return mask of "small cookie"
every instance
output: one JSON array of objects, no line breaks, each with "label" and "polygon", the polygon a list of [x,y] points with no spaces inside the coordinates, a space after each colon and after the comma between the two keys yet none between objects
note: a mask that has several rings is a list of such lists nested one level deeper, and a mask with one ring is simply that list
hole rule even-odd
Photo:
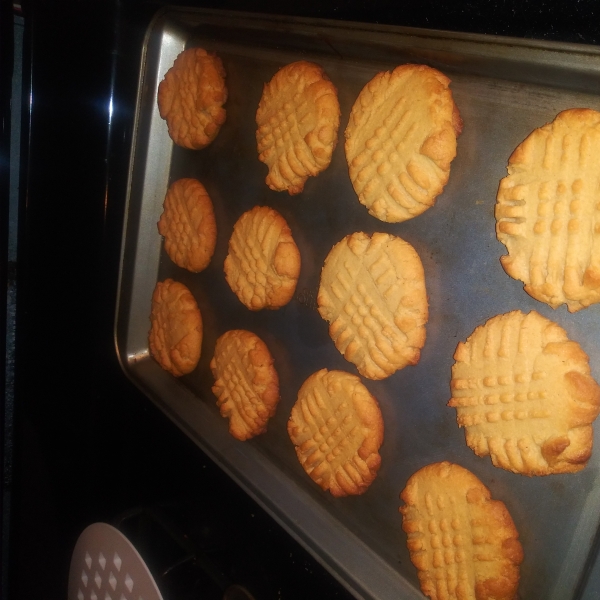
[{"label": "small cookie", "polygon": [[465,342],[459,343],[455,353],[451,384],[452,398],[447,405],[456,408],[458,425],[465,428],[466,444],[479,456],[490,455],[494,466],[529,476],[577,472],[584,468],[591,454],[593,437],[592,423],[600,411],[600,387],[591,376],[588,357],[577,343],[569,340],[565,331],[558,325],[533,311],[528,314],[514,311],[494,317],[474,331]]},{"label": "small cookie", "polygon": [[301,261],[300,254],[286,221],[278,212],[267,206],[257,206],[242,215],[235,224],[229,243],[229,251],[224,264],[224,269],[227,282],[242,303],[251,310],[259,310],[265,308],[276,309],[288,303],[294,294],[300,271]]},{"label": "small cookie", "polygon": [[157,282],[152,298],[151,321],[151,328],[149,336],[149,348],[152,355],[161,367],[176,377],[189,373],[195,369],[200,357],[203,329],[201,316],[197,303],[188,288],[183,284],[167,278],[164,282]]},{"label": "small cookie", "polygon": [[216,241],[216,222],[212,202],[204,186],[197,179],[185,178],[173,182],[167,192],[164,203],[164,210],[158,223],[158,231],[165,239],[164,243],[166,252],[175,264],[192,272],[200,272],[208,266],[214,252]]},{"label": "small cookie", "polygon": [[523,552],[516,528],[504,502],[491,499],[491,493],[474,474],[461,466],[447,462],[427,465],[411,476],[400,497],[406,504],[399,509],[403,517],[403,529],[407,535],[407,543],[412,563],[417,568],[422,592],[432,600],[516,600]]},{"label": "small cookie", "polygon": [[508,275],[523,282],[525,291],[534,298],[555,308],[565,303],[571,313],[600,301],[600,206],[598,202],[598,190],[600,186],[600,171],[597,158],[600,154],[600,112],[588,109],[571,109],[559,113],[553,122],[533,131],[516,149],[509,158],[508,175],[500,183],[495,211],[497,239],[507,247],[508,255],[501,257],[501,264]]},{"label": "small cookie", "polygon": [[215,138],[226,119],[226,112],[223,106],[227,99],[227,90],[225,82],[226,74],[220,58],[200,48],[191,48],[180,53],[159,85],[158,92],[158,104],[160,116],[167,121],[170,138],[177,144],[188,149],[201,149],[210,144]]},{"label": "small cookie", "polygon": [[337,348],[347,360],[355,364],[362,376],[372,379],[383,379],[409,364],[417,364],[426,337],[425,326],[428,319],[428,307],[423,267],[418,255],[411,245],[398,237],[383,233],[374,233],[372,237],[360,232],[349,235],[333,247],[324,263],[317,300],[320,315],[330,323],[329,332]]},{"label": "small cookie", "polygon": [[398,67],[391,72],[380,72],[363,88],[353,106],[345,134],[345,150],[351,180],[360,202],[367,207],[371,215],[385,222],[401,222],[416,216],[432,206],[448,181],[451,162],[456,154],[456,139],[462,129],[462,121],[449,88],[450,80],[440,72],[424,65],[407,64]]},{"label": "small cookie", "polygon": [[291,195],[300,194],[309,176],[316,176],[329,166],[336,143],[340,117],[340,111],[336,88],[319,65],[305,61],[298,61],[281,68],[265,86],[256,115],[257,129],[256,136],[259,159],[270,168],[265,183],[275,191],[287,191]]},{"label": "small cookie", "polygon": [[212,390],[218,399],[217,404],[223,417],[229,418],[229,431],[233,437],[242,441],[265,432],[268,420],[273,416],[280,398],[278,375],[273,365],[273,359],[265,343],[253,333],[245,330],[230,330],[217,339],[215,353],[210,365],[215,381]]},{"label": "small cookie", "polygon": [[298,458],[305,471],[323,490],[329,490],[334,497],[363,494],[375,478],[381,463],[379,449],[383,441],[384,426],[378,403],[357,376],[341,371],[329,371],[322,369],[309,377],[299,390],[297,401],[292,409],[287,428]]}]

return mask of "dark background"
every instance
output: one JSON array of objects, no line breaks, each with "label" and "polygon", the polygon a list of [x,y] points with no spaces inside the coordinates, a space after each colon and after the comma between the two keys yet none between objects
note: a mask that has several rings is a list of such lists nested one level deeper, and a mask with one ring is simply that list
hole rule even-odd
[{"label": "dark background", "polygon": [[[2,284],[17,290],[15,366],[1,371],[6,390],[3,414],[3,456],[2,593],[7,599],[65,598],[70,554],[79,534],[90,522],[112,521],[125,510],[137,507],[160,507],[190,533],[224,580],[248,586],[258,599],[348,598],[348,594],[193,444],[126,380],[118,364],[112,337],[120,238],[139,59],[145,28],[161,3],[108,0],[32,0],[17,7],[2,1],[0,19],[0,65],[2,97],[2,156],[1,187]],[[348,20],[592,44],[600,43],[598,2],[463,1],[376,2],[356,1],[250,2],[230,1],[192,3],[204,7]],[[23,91],[18,261],[6,260],[9,110],[13,13],[24,19]],[[107,121],[107,105],[112,97],[114,110],[111,122]],[[0,351],[6,338],[6,324],[2,318]],[[5,293],[1,293],[0,307],[5,315]]]}]

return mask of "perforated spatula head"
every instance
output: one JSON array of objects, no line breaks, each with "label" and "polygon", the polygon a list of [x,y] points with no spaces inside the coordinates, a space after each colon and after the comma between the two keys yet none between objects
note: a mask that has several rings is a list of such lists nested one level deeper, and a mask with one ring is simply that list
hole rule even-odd
[{"label": "perforated spatula head", "polygon": [[86,528],[79,537],[72,555],[69,577],[68,600],[164,600],[145,562],[132,544],[119,530],[105,523],[94,523]]}]

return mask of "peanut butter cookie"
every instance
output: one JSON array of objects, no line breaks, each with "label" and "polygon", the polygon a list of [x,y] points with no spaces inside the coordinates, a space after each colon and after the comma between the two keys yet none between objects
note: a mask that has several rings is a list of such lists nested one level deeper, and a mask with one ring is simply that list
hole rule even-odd
[{"label": "peanut butter cookie", "polygon": [[407,64],[398,67],[391,72],[380,72],[363,88],[354,104],[345,133],[345,149],[351,180],[360,202],[368,208],[370,214],[385,222],[401,222],[416,216],[432,206],[448,181],[451,163],[456,154],[456,139],[462,129],[462,121],[449,88],[450,80],[440,72],[424,65]]},{"label": "peanut butter cookie", "polygon": [[217,404],[222,416],[229,419],[229,430],[232,436],[239,440],[245,440],[265,432],[268,420],[273,416],[280,398],[278,375],[273,365],[274,361],[265,343],[254,333],[244,330],[230,330],[218,338],[213,359],[210,364],[215,380],[212,390],[218,399]]},{"label": "peanut butter cookie", "polygon": [[531,476],[577,472],[584,468],[591,454],[593,437],[592,423],[600,412],[600,387],[591,376],[588,356],[576,342],[569,340],[565,331],[558,325],[533,311],[527,314],[515,311],[494,317],[474,331],[465,342],[459,343],[455,353],[451,384],[452,398],[448,405],[457,409],[457,424],[465,429],[467,445],[479,456],[489,455],[494,465],[513,472]]},{"label": "peanut butter cookie", "polygon": [[164,282],[157,282],[152,298],[151,318],[151,328],[149,336],[149,346],[151,354],[160,365],[164,369],[177,377],[189,373],[195,369],[200,358],[203,328],[201,314],[195,299],[187,287],[183,284],[167,278]]},{"label": "peanut butter cookie", "polygon": [[242,303],[251,310],[276,309],[288,303],[294,294],[300,271],[301,261],[300,254],[286,221],[277,211],[266,206],[257,206],[241,216],[234,226],[234,230],[229,242],[229,251],[224,264],[224,269],[227,282]]},{"label": "peanut butter cookie", "polygon": [[204,186],[196,179],[186,178],[175,181],[169,188],[164,201],[164,210],[158,223],[158,231],[165,239],[164,243],[166,252],[175,264],[192,272],[200,272],[207,267],[214,253],[217,233],[215,217],[212,202]]},{"label": "peanut butter cookie", "polygon": [[491,499],[491,493],[476,476],[461,466],[447,462],[429,465],[419,470],[409,480],[400,497],[406,504],[400,508],[411,559],[416,568],[423,593],[433,600],[516,600],[520,575],[520,565],[523,560],[523,551],[515,525],[503,502]]},{"label": "peanut butter cookie", "polygon": [[257,129],[256,136],[259,159],[270,168],[265,182],[274,191],[287,191],[291,195],[300,194],[309,176],[316,176],[330,165],[332,153],[337,143],[340,112],[336,89],[319,65],[304,60],[287,65],[278,71],[264,88],[256,115]]},{"label": "peanut butter cookie", "polygon": [[347,360],[355,364],[362,375],[371,379],[383,379],[409,364],[417,364],[426,337],[425,326],[428,319],[428,307],[423,267],[418,255],[410,244],[398,237],[383,233],[374,233],[371,237],[359,231],[348,236],[333,247],[324,263],[317,300],[319,313],[329,324],[329,333],[337,348]]},{"label": "peanut butter cookie", "polygon": [[158,92],[158,104],[160,116],[166,120],[170,137],[176,144],[189,149],[201,149],[210,144],[215,138],[226,119],[226,112],[223,107],[228,95],[225,80],[226,74],[220,58],[201,48],[191,48],[180,53],[159,85]]},{"label": "peanut butter cookie", "polygon": [[329,490],[334,497],[363,494],[375,478],[381,463],[379,449],[383,441],[384,427],[379,405],[357,376],[341,371],[329,371],[322,369],[309,377],[302,386],[288,422],[288,432],[295,447],[298,458],[305,471],[323,490]]},{"label": "peanut butter cookie", "polygon": [[523,282],[525,291],[534,298],[554,308],[566,303],[569,312],[575,312],[600,301],[600,206],[598,202],[598,191],[600,187],[600,170],[597,165],[600,152],[600,112],[588,109],[572,109],[560,112],[553,122],[533,131],[515,150],[509,159],[508,174],[500,183],[495,213],[497,239],[507,247],[508,255],[501,257],[502,266],[508,275]]}]

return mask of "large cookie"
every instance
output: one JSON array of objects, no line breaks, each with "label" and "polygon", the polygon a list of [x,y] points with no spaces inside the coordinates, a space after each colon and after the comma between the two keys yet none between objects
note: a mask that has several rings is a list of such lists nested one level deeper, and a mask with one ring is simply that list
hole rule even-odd
[{"label": "large cookie", "polygon": [[286,221],[278,212],[267,206],[257,206],[242,215],[235,224],[229,243],[229,251],[224,264],[224,269],[227,282],[242,303],[251,310],[276,309],[288,303],[294,294],[301,267],[300,254]]},{"label": "large cookie", "polygon": [[462,129],[462,122],[449,88],[450,80],[440,72],[424,65],[407,64],[398,67],[391,72],[381,72],[365,85],[354,103],[345,133],[345,149],[351,181],[361,203],[367,207],[370,214],[385,222],[400,222],[417,216],[433,205],[437,196],[441,193],[449,178],[450,165],[456,154],[456,139]]},{"label": "large cookie", "polygon": [[465,428],[466,442],[478,456],[490,455],[494,465],[516,473],[531,475],[576,472],[584,468],[591,454],[593,437],[592,423],[600,411],[600,387],[591,377],[588,357],[577,343],[569,340],[565,331],[558,325],[533,311],[528,314],[515,311],[494,317],[474,331],[465,342],[459,343],[455,353],[451,384],[452,398],[448,405],[457,409],[457,425]]},{"label": "large cookie", "polygon": [[157,282],[152,298],[151,318],[151,328],[149,336],[149,346],[151,354],[163,368],[175,376],[179,376],[189,373],[195,369],[200,357],[203,329],[201,314],[193,296],[187,287],[183,284],[167,278],[164,282]]},{"label": "large cookie", "polygon": [[410,477],[400,497],[406,504],[400,508],[411,559],[416,568],[423,593],[433,600],[516,600],[520,575],[519,566],[523,559],[523,552],[513,520],[503,502],[492,499],[489,491],[476,476],[459,465],[443,462],[426,466]]},{"label": "large cookie", "polygon": [[223,106],[227,99],[227,90],[225,82],[226,74],[220,58],[201,48],[191,48],[180,53],[159,85],[158,92],[158,104],[160,116],[166,120],[170,137],[178,145],[191,149],[202,149],[214,140],[226,119],[226,112]]},{"label": "large cookie", "polygon": [[298,459],[306,472],[323,490],[328,490],[335,497],[363,494],[375,478],[381,463],[379,449],[383,441],[384,426],[378,403],[356,376],[345,372],[322,369],[309,377],[300,389],[288,423],[288,432],[294,445]]},{"label": "large cookie", "polygon": [[349,235],[333,247],[324,263],[317,300],[319,313],[330,324],[329,333],[337,348],[347,360],[355,364],[362,375],[371,379],[382,379],[409,364],[417,364],[425,339],[425,325],[428,319],[428,308],[423,267],[418,255],[411,245],[398,237],[382,233],[374,233],[372,237],[360,232]]},{"label": "large cookie", "polygon": [[265,343],[254,333],[244,330],[230,330],[218,338],[213,359],[210,364],[215,381],[211,391],[218,397],[217,405],[220,410],[221,415],[229,419],[229,432],[236,438],[243,441],[266,431],[267,422],[274,414],[280,398],[278,375],[273,365],[273,359]]},{"label": "large cookie", "polygon": [[164,210],[158,223],[159,233],[164,236],[165,250],[173,262],[179,266],[193,272],[200,272],[208,266],[214,252],[217,234],[215,217],[212,202],[204,186],[197,179],[185,178],[173,182],[167,192],[164,203]]},{"label": "large cookie", "polygon": [[336,143],[340,117],[340,110],[336,89],[319,65],[304,60],[287,65],[279,70],[265,86],[256,114],[257,130],[256,135],[259,158],[270,169],[265,181],[272,190],[287,191],[292,195],[300,193],[308,177],[317,175],[329,166]]},{"label": "large cookie", "polygon": [[600,208],[598,192],[600,188],[600,112],[588,109],[571,109],[558,114],[554,121],[534,131],[520,144],[509,158],[508,175],[500,182],[495,213],[497,238],[507,247],[508,255],[501,257],[502,266],[510,276],[523,282],[525,291],[534,298],[555,308],[564,303],[572,313],[600,301]]}]

